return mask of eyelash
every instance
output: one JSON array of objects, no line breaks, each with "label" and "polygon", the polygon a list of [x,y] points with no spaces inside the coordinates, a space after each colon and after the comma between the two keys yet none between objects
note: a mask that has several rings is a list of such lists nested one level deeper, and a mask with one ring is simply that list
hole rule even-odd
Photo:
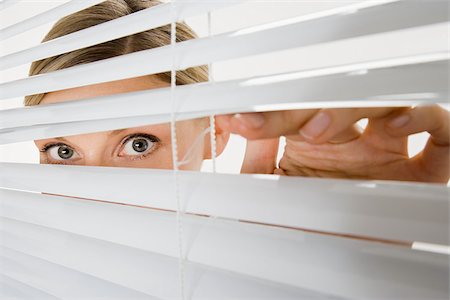
[{"label": "eyelash", "polygon": [[[137,134],[132,134],[128,136],[123,139],[120,146],[120,150],[122,150],[126,143],[132,139],[138,137],[143,137],[148,139],[154,143],[156,143],[154,144],[160,143],[160,139],[157,137],[153,135],[142,133],[135,133]],[[47,144],[39,151],[46,154],[50,148],[60,146],[68,146],[73,149],[73,148],[66,144],[62,143],[49,143],[51,144]],[[148,153],[145,154],[134,158],[135,159],[137,159],[145,157],[155,151],[157,149],[154,149]],[[65,164],[60,162],[59,162],[59,164]]]},{"label": "eyelash", "polygon": [[59,146],[68,146],[67,144],[61,143],[49,143],[51,144],[47,144],[39,151],[44,153],[47,152],[50,148],[54,147]]},{"label": "eyelash", "polygon": [[155,151],[157,149],[159,142],[160,144],[160,139],[157,137],[153,135],[141,133],[138,133],[127,136],[125,139],[122,140],[120,150],[121,151],[126,144],[128,142],[134,138],[141,137],[149,139],[151,142],[155,143],[155,148],[150,150],[148,153],[140,155],[141,156],[136,156],[132,158],[133,160],[140,159],[144,158]]}]

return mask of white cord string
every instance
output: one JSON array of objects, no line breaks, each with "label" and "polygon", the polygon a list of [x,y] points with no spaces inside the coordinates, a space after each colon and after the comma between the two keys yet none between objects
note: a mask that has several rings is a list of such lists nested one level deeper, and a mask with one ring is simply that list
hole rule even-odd
[{"label": "white cord string", "polygon": [[182,160],[178,162],[178,166],[181,167],[179,166],[185,165],[191,162],[194,158],[195,152],[194,150],[201,144],[205,137],[205,135],[210,133],[210,128],[208,127],[199,134],[196,138],[194,142],[190,147],[184,156]]},{"label": "white cord string", "polygon": [[[182,212],[182,207],[181,203],[179,182],[178,173],[179,170],[178,165],[178,154],[176,128],[176,115],[177,105],[175,96],[176,80],[176,66],[175,55],[176,33],[176,21],[171,23],[171,38],[172,58],[171,81],[171,99],[172,103],[171,122],[171,132],[172,154],[175,188],[175,194],[177,211],[176,215],[177,225],[177,233],[179,256],[179,276],[181,300],[185,300],[185,261],[183,245],[183,235]],[[171,12],[175,18],[175,0],[171,0]],[[177,19],[173,18],[171,19],[175,20]]]},{"label": "white cord string", "polygon": [[[209,119],[210,123],[210,140],[211,148],[212,168],[212,172],[216,174],[216,168],[217,146],[216,135],[215,120],[215,114],[211,115]],[[212,63],[208,63],[208,73],[209,81],[210,83],[214,83]],[[208,36],[212,36],[211,11],[209,11],[207,15],[208,25]]]}]

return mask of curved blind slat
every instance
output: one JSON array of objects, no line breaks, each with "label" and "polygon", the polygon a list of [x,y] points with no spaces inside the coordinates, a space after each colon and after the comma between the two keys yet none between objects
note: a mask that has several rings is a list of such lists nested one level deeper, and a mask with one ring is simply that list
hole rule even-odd
[{"label": "curved blind slat", "polygon": [[[186,276],[187,290],[195,296],[215,289],[215,293],[230,297],[243,296],[241,286],[256,295],[284,296],[289,299],[304,296],[306,291],[353,299],[371,297],[384,298],[388,295],[396,295],[404,299],[416,294],[424,298],[438,298],[446,295],[448,279],[445,275],[448,261],[445,255],[432,255],[402,247],[338,238],[322,237],[281,228],[269,228],[260,225],[206,218],[185,216],[184,225],[187,233],[187,272]],[[74,234],[5,218],[1,218],[2,230],[0,234],[5,246],[120,285],[163,299],[176,299],[178,263],[177,257],[162,255],[153,252]],[[175,213],[170,218],[172,225],[168,224],[160,228],[158,238],[164,233],[175,239]],[[160,212],[154,217],[148,215],[154,225],[161,225],[158,220],[165,220],[164,214]],[[240,288],[228,291],[234,285]],[[350,256],[352,264],[346,263]],[[145,234],[144,239],[153,237]],[[378,289],[381,283],[384,289]],[[400,255],[403,260],[396,260]]]},{"label": "curved blind slat", "polygon": [[[177,276],[178,270],[178,259],[104,241],[85,237],[43,227],[1,218],[2,230],[0,234],[5,246],[13,249],[92,276],[162,299],[179,299]],[[189,263],[187,278],[187,286],[194,299],[210,298],[219,295],[229,298],[238,298],[248,294],[258,297],[272,297],[281,296],[285,299],[297,299],[301,297],[314,297],[316,293],[302,289],[278,284],[272,282],[221,270],[194,263]],[[175,234],[173,225],[170,230]]]},{"label": "curved blind slat", "polygon": [[[100,298],[121,300],[125,299],[148,300],[156,300],[158,299],[150,296],[100,279],[50,262],[46,260],[40,259],[8,248],[2,247],[0,250],[0,264],[3,268],[0,272],[6,276],[10,277],[25,283],[31,287],[47,292],[49,295],[53,295],[59,299],[64,299],[69,295],[76,299]],[[28,299],[41,299],[38,295]]]},{"label": "curved blind slat", "polygon": [[[44,24],[63,17],[69,14],[74,13],[83,9],[99,3],[105,0],[85,0],[81,1],[77,0],[72,0],[68,2],[51,9],[40,14],[0,30],[0,41],[6,40],[11,37],[22,33]],[[8,0],[11,2],[16,2],[18,1],[12,0]]]},{"label": "curved blind slat", "polygon": [[[225,34],[177,43],[172,49],[171,45],[137,52],[78,66],[0,84],[0,98],[8,98],[41,93],[97,83],[117,80],[168,71],[172,68],[174,60],[177,69],[183,69],[208,63],[297,47],[328,42],[413,27],[445,22],[449,20],[448,7],[445,2],[401,1],[363,9],[353,14],[339,14],[306,21],[302,19],[267,27],[254,27]],[[152,61],[152,64],[136,64],[137,61]],[[379,22],[379,15],[383,15],[383,23]],[[315,28],[315,34],[311,34],[311,28]],[[266,42],[271,39],[271,43]]]},{"label": "curved blind slat", "polygon": [[[418,56],[415,60],[438,59],[433,62],[394,66],[389,68],[373,69],[378,64],[370,64],[331,69],[317,70],[224,82],[183,86],[176,89],[174,96],[178,104],[177,120],[202,117],[212,114],[222,114],[234,112],[261,111],[323,107],[346,107],[403,106],[421,104],[446,103],[448,98],[448,60],[440,60],[448,57],[447,53],[433,56]],[[165,88],[63,103],[0,111],[0,144],[88,132],[92,130],[98,131],[170,122],[172,106],[170,102],[171,88]],[[365,72],[359,75],[351,71],[364,70]]]},{"label": "curved blind slat", "polygon": [[60,298],[55,297],[22,282],[17,279],[9,277],[0,272],[0,288],[1,296],[8,300],[11,299],[13,300],[18,299],[32,299],[53,300],[57,300]]},{"label": "curved blind slat", "polygon": [[[294,227],[411,242],[415,241],[449,245],[448,212],[449,204],[447,187],[438,185],[396,184],[356,181],[314,179],[271,176],[267,177],[186,172],[182,172],[179,179],[183,206],[186,212]],[[175,211],[176,207],[173,198],[173,174],[167,170],[139,170],[135,169],[15,164],[1,163],[0,183],[3,188],[26,190],[94,199]],[[150,183],[153,197],[146,196]],[[125,187],[117,184],[125,180],[130,183]],[[27,174],[27,178],[23,178],[22,174]],[[300,190],[303,197],[298,197]]]},{"label": "curved blind slat", "polygon": [[[161,4],[132,14],[69,34],[54,40],[51,40],[28,49],[17,52],[0,57],[0,71],[26,63],[39,60],[86,47],[98,44],[168,24],[174,21],[180,20],[200,14],[204,14],[211,10],[236,4],[240,1],[236,0],[228,2],[209,0],[211,1],[193,2],[188,1],[178,3],[175,7],[176,11],[172,13],[172,8],[170,3]],[[0,30],[0,39],[3,33]]]}]

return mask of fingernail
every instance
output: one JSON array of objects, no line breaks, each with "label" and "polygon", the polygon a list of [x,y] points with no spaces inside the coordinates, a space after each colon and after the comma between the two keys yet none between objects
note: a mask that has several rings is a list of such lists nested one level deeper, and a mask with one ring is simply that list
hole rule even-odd
[{"label": "fingernail", "polygon": [[304,137],[307,139],[311,140],[321,135],[329,126],[331,122],[331,119],[328,114],[324,113],[325,112],[320,112],[315,116],[303,127],[301,129],[299,133]]},{"label": "fingernail", "polygon": [[250,113],[248,114],[237,114],[236,113],[235,118],[245,125],[245,126],[249,128],[256,129],[260,128],[264,125],[265,119],[264,121],[264,116],[258,113]]},{"label": "fingernail", "polygon": [[403,114],[405,115],[401,115],[388,122],[388,126],[394,128],[399,128],[405,126],[409,121],[411,116]]}]

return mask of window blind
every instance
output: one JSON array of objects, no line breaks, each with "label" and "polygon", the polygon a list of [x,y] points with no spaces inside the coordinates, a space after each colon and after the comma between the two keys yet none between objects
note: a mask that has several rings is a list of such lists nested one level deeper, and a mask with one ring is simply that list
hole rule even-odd
[{"label": "window blind", "polygon": [[[51,21],[64,17],[64,16],[78,11],[101,2],[101,0],[87,0],[85,1],[70,1],[45,12],[2,29],[0,32],[0,40],[2,41],[14,36],[15,35],[20,34],[27,31]],[[20,2],[25,2],[20,0],[3,0],[0,5],[0,9],[4,9],[14,4],[18,4]]]},{"label": "window blind", "polygon": [[[406,182],[307,178],[270,175],[221,174],[178,170],[178,164],[171,170],[25,164],[0,162],[0,291],[4,299],[392,299],[447,299],[449,295],[449,188],[442,185]],[[171,122],[173,131],[178,121],[229,113],[271,111],[302,108],[403,106],[446,103],[448,99],[448,47],[444,49],[378,59],[368,56],[364,61],[222,81],[218,81],[162,88],[31,107],[0,110],[0,145],[46,138]],[[172,44],[0,84],[0,100],[170,71],[192,67],[287,50],[396,32],[406,35],[408,30],[439,25],[449,26],[448,1],[361,1],[334,9]],[[22,50],[0,57],[0,69],[5,72],[23,64],[105,42],[171,23],[174,38],[174,23],[192,16],[215,12],[250,1],[177,1],[159,5]],[[4,44],[11,37],[102,1],[69,1],[48,11],[0,30],[0,39]],[[18,1],[3,0],[0,9],[5,10]]]}]

